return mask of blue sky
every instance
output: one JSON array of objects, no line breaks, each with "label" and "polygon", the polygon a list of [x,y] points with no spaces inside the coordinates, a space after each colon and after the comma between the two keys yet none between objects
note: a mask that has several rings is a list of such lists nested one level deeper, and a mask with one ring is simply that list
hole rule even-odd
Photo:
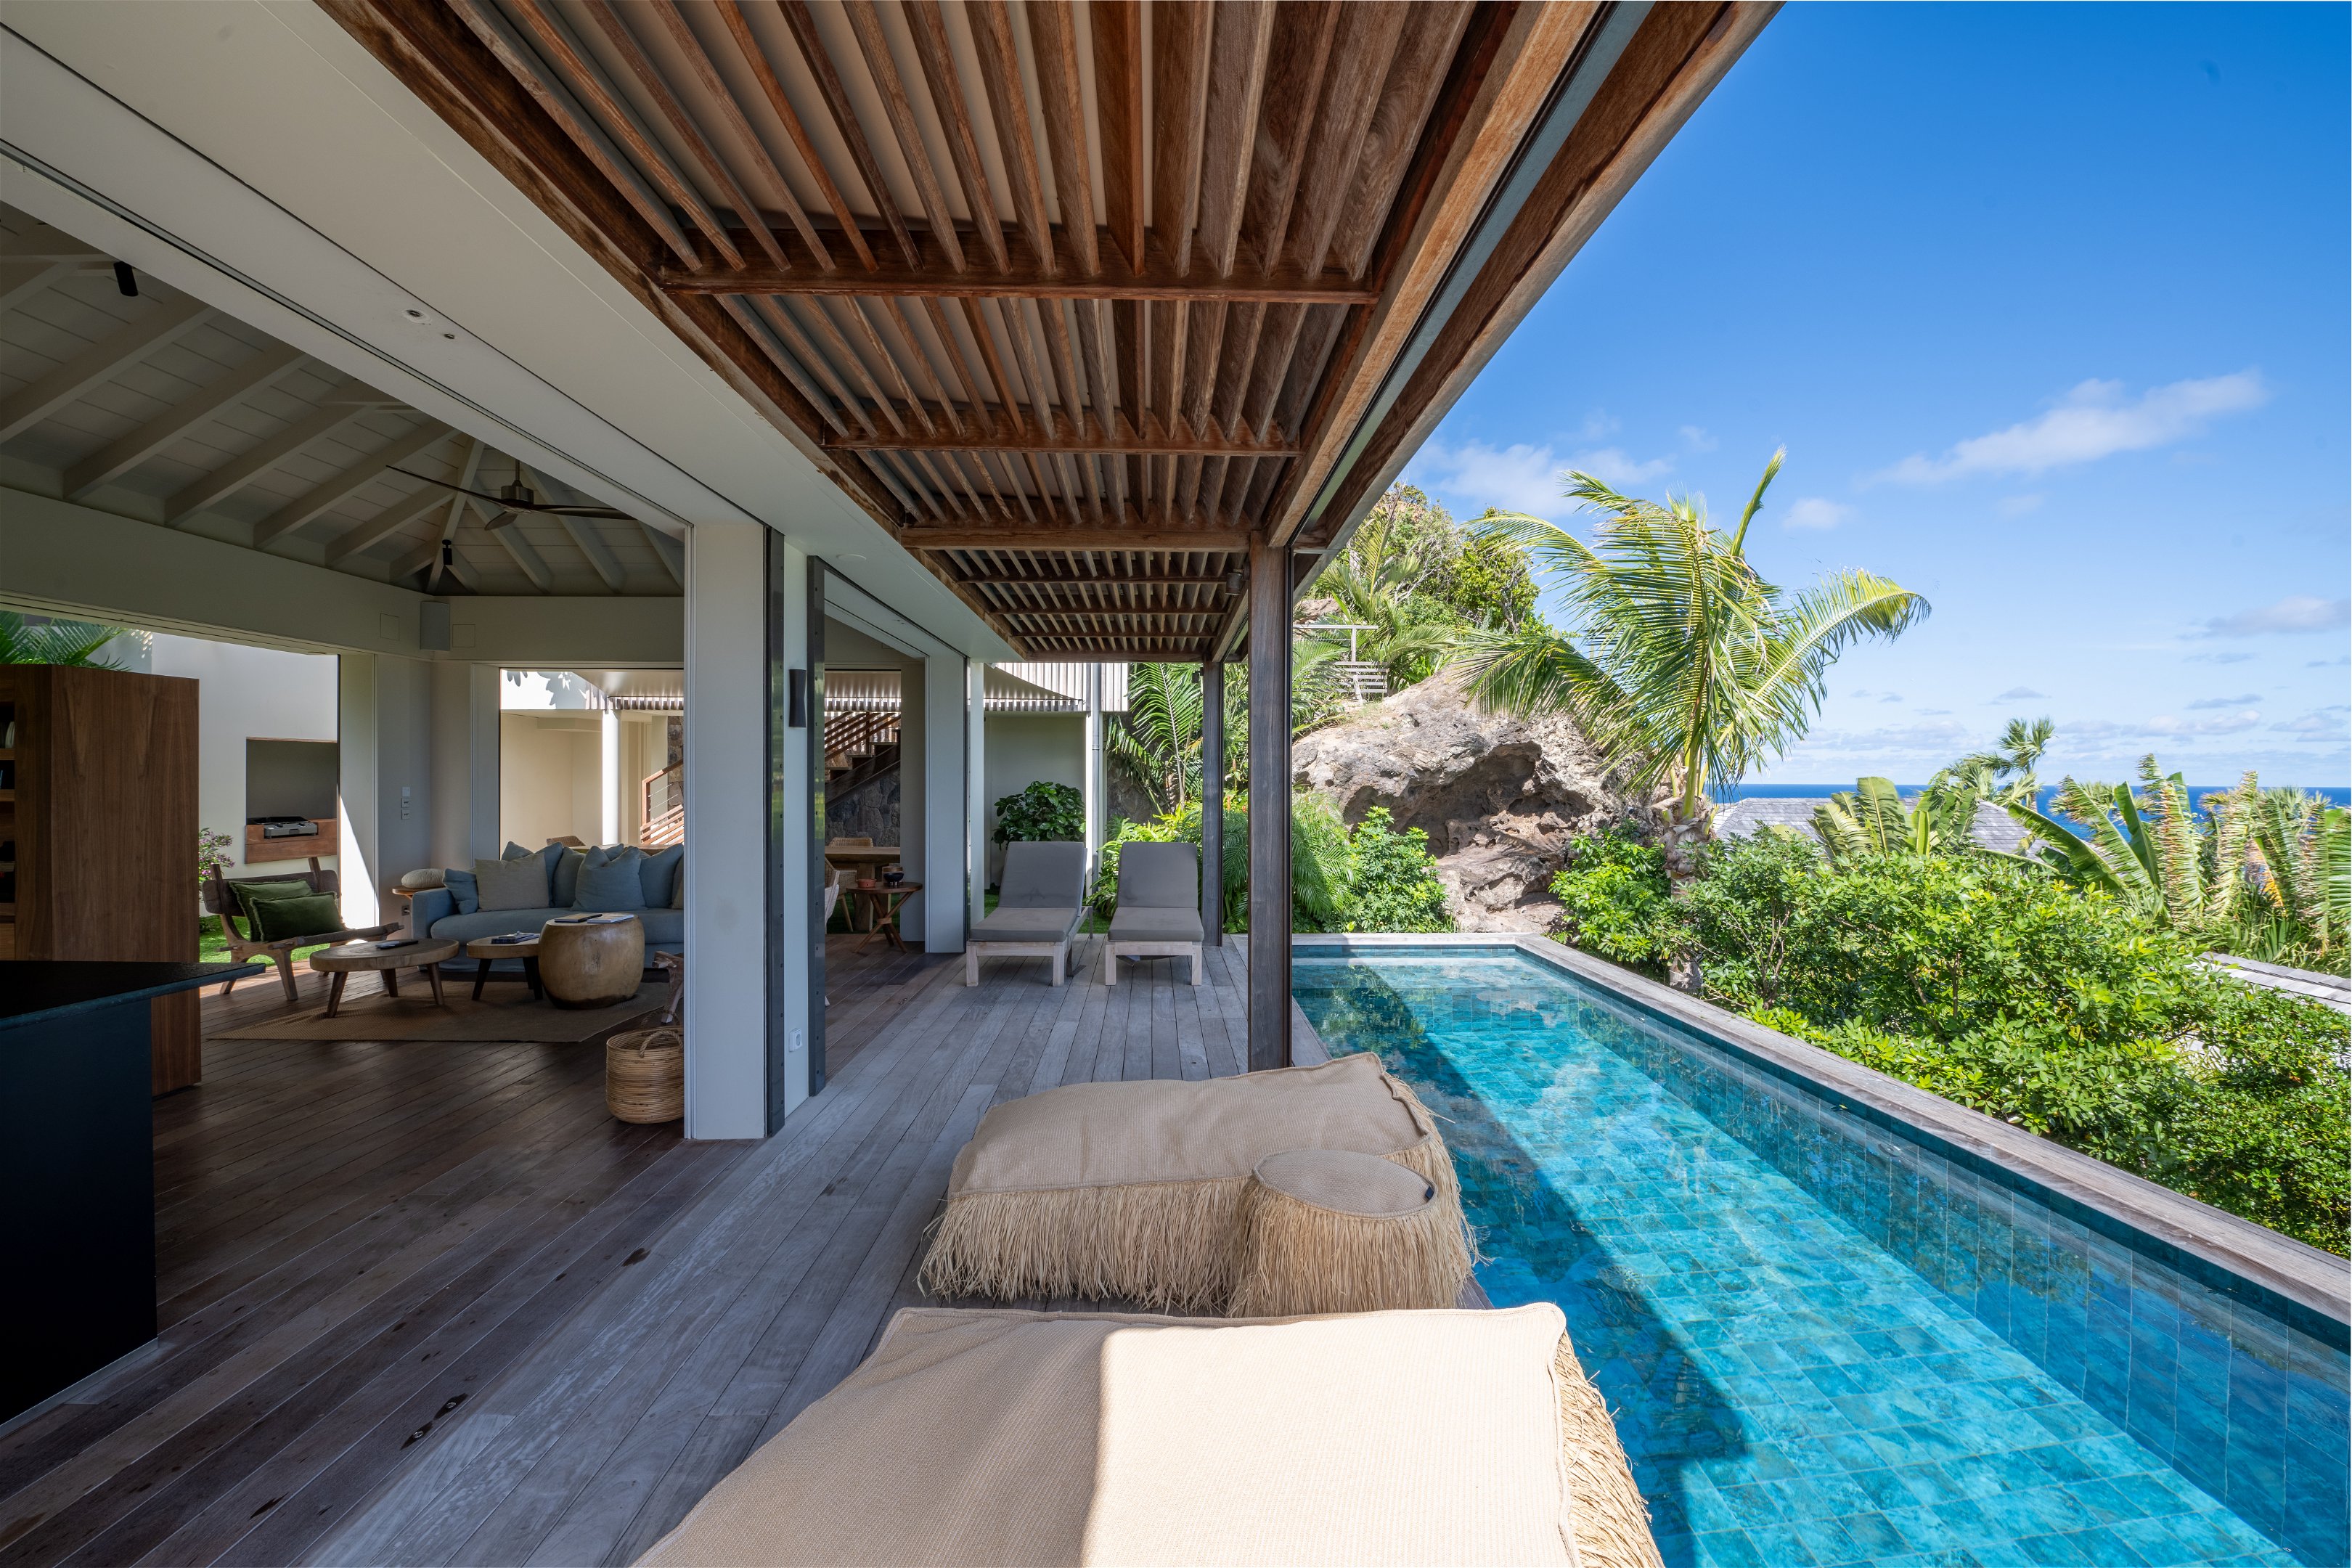
[{"label": "blue sky", "polygon": [[1729,524],[1776,446],[1790,452],[1748,545],[1764,575],[1791,586],[1827,568],[1866,566],[1927,595],[1934,614],[1898,642],[1849,651],[1809,739],[1756,782],[1831,782],[1872,772],[1915,783],[2018,714],[2059,721],[2045,773],[2121,779],[2147,750],[2201,785],[2258,766],[2267,784],[2343,784],[2352,773],[2347,738],[2347,444],[2352,384],[2347,369],[2352,9],[2342,5],[1791,5],[1782,11],[1517,331],[1405,472],[1462,517],[1496,504],[1568,521],[1556,473],[1583,466],[1635,494],[1696,490]]}]

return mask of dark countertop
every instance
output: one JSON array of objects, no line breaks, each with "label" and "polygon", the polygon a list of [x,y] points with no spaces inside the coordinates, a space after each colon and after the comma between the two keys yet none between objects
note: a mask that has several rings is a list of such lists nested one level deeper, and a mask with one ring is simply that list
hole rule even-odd
[{"label": "dark countertop", "polygon": [[268,972],[263,965],[153,962],[55,961],[0,961],[0,1028],[129,1000],[142,999]]}]

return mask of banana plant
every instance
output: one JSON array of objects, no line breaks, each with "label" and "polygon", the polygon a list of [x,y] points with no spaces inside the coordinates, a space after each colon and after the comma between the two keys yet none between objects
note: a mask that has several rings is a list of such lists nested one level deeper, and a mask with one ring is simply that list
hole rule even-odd
[{"label": "banana plant", "polygon": [[1931,854],[1939,845],[1934,814],[1923,805],[1916,809],[1906,807],[1892,782],[1881,776],[1859,778],[1855,791],[1836,793],[1813,812],[1813,827],[1833,863],[1864,853]]}]

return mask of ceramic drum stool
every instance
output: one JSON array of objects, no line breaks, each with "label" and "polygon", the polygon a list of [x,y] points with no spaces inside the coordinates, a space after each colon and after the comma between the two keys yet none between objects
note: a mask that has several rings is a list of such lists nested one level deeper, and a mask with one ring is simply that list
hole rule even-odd
[{"label": "ceramic drum stool", "polygon": [[637,918],[625,915],[550,921],[539,938],[539,970],[549,1000],[559,1007],[587,1009],[615,1005],[635,995],[641,984],[645,957],[644,927]]},{"label": "ceramic drum stool", "polygon": [[1275,1153],[1259,1162],[1243,1194],[1231,1317],[1258,1317],[1454,1307],[1470,1274],[1474,1258],[1459,1215],[1424,1176],[1378,1155],[1334,1150],[1301,1150]]}]

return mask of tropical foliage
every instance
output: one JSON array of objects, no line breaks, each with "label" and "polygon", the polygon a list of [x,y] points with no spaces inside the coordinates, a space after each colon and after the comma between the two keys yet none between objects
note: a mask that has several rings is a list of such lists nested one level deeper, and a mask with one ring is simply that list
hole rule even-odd
[{"label": "tropical foliage", "polygon": [[2037,865],[1994,854],[1854,849],[1832,861],[1807,836],[1770,831],[1710,848],[1700,877],[1673,897],[1663,863],[1615,847],[1595,857],[1622,876],[1584,875],[1567,935],[1579,945],[1655,970],[1675,943],[1696,954],[1707,996],[1769,1026],[2321,1247],[2346,1251],[2348,1093],[2344,1019],[2319,1005],[2244,985],[2198,962],[2200,946],[2100,888],[2076,887]]},{"label": "tropical foliage", "polygon": [[[1292,801],[1292,930],[1301,931],[1450,931],[1454,928],[1422,830],[1396,831],[1387,810],[1377,807],[1351,830],[1327,800],[1310,792],[1299,792]],[[1106,917],[1114,910],[1120,847],[1130,841],[1202,843],[1202,805],[1198,801],[1143,823],[1120,823],[1103,850],[1101,869],[1089,899],[1093,910]],[[1229,794],[1223,806],[1223,869],[1225,930],[1238,932],[1248,929],[1248,817],[1244,796]]]},{"label": "tropical foliage", "polygon": [[120,668],[111,660],[99,657],[105,645],[122,634],[122,628],[68,620],[42,620],[10,611],[0,611],[0,665],[54,665],[107,668]]},{"label": "tropical foliage", "polygon": [[1712,832],[1710,800],[1801,737],[1819,708],[1828,668],[1857,639],[1895,637],[1928,613],[1925,599],[1884,577],[1853,569],[1829,574],[1793,595],[1761,577],[1744,553],[1748,531],[1786,455],[1775,453],[1730,536],[1711,528],[1702,501],[1671,495],[1664,503],[1624,496],[1589,473],[1570,473],[1567,495],[1597,516],[1591,544],[1551,522],[1521,514],[1494,514],[1480,524],[1485,535],[1521,545],[1560,583],[1571,620],[1566,632],[1538,623],[1474,631],[1461,641],[1475,699],[1487,707],[1525,714],[1565,712],[1602,751],[1624,764],[1632,785],[1658,790],[1666,870],[1676,883],[1697,875],[1697,851]]},{"label": "tropical foliage", "polygon": [[997,799],[993,805],[997,821],[992,841],[1000,844],[1013,842],[1076,842],[1085,837],[1084,798],[1080,791],[1067,784],[1035,780],[1018,793]]},{"label": "tropical foliage", "polygon": [[[1433,674],[1465,630],[1505,628],[1527,624],[1534,616],[1537,590],[1528,552],[1515,542],[1474,524],[1465,528],[1417,488],[1399,484],[1387,492],[1356,530],[1348,546],[1328,561],[1307,590],[1307,605],[1328,600],[1329,608],[1318,619],[1358,626],[1354,646],[1360,658],[1383,667],[1391,690],[1414,684]],[[1310,642],[1336,656],[1349,646],[1348,633],[1325,633]]]}]

